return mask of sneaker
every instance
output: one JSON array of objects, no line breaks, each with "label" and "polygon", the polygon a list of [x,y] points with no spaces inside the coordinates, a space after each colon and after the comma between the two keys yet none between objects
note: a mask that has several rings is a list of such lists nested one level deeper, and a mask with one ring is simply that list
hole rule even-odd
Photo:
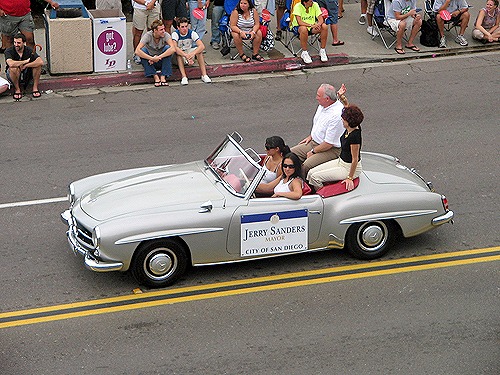
[{"label": "sneaker", "polygon": [[365,25],[366,21],[366,14],[361,14],[358,20],[358,23],[361,25]]},{"label": "sneaker", "polygon": [[276,32],[275,39],[276,41],[280,41],[282,38],[282,32],[281,30],[277,30]]},{"label": "sneaker", "polygon": [[320,55],[320,59],[322,62],[326,62],[328,61],[328,57],[326,53],[326,50],[324,49],[320,49],[319,53]]},{"label": "sneaker", "polygon": [[446,48],[446,40],[445,36],[443,36],[440,38],[439,47],[440,48]]},{"label": "sneaker", "polygon": [[140,65],[141,63],[141,58],[138,56],[134,54],[133,59],[135,64]]},{"label": "sneaker", "polygon": [[188,85],[189,82],[187,77],[182,77],[181,81],[181,85]]},{"label": "sneaker", "polygon": [[373,26],[368,26],[367,28],[367,32],[374,37],[378,36],[379,35],[377,31]]},{"label": "sneaker", "polygon": [[208,75],[203,75],[202,77],[201,75],[201,80],[205,83],[211,83],[212,81],[209,77]]},{"label": "sneaker", "polygon": [[220,46],[220,44],[216,42],[214,42],[211,44],[213,49],[215,50],[219,50]]},{"label": "sneaker", "polygon": [[467,46],[468,44],[468,43],[464,36],[462,35],[458,35],[455,40],[456,42],[457,43],[461,45],[462,46]]},{"label": "sneaker", "polygon": [[312,60],[308,52],[309,51],[304,51],[301,53],[301,57],[305,64],[309,64],[312,63]]}]

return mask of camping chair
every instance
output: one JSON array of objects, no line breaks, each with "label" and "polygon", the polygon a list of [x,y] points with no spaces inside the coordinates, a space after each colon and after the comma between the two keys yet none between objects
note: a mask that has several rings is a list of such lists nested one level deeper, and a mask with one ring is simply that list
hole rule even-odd
[{"label": "camping chair", "polygon": [[[374,8],[373,21],[373,25],[374,29],[379,34],[372,35],[372,41],[378,36],[380,37],[386,49],[390,49],[396,42],[396,32],[392,29],[387,20],[387,17],[385,13],[385,9],[389,7],[388,0],[376,0]],[[389,45],[389,40],[386,40],[387,34],[394,39]],[[384,32],[386,35],[384,38]]]},{"label": "camping chair", "polygon": [[[435,0],[425,0],[424,5],[425,15],[423,16],[427,19],[435,19],[436,17],[436,13],[433,9],[434,4]],[[460,27],[460,21],[450,20],[444,22],[444,31],[448,32],[452,32],[457,36],[458,36]],[[472,8],[472,6],[468,4],[468,9]]]},{"label": "camping chair", "polygon": [[[299,0],[286,0],[286,9],[284,14],[280,22],[280,28],[283,32],[283,37],[281,40],[281,42],[287,50],[289,50],[292,55],[296,57],[302,52],[302,47],[296,50],[294,46],[294,41],[299,39],[299,34],[292,29],[293,16],[292,12],[295,5],[301,1]],[[320,34],[314,34],[308,36],[308,45],[319,53],[320,48],[319,41]]]}]

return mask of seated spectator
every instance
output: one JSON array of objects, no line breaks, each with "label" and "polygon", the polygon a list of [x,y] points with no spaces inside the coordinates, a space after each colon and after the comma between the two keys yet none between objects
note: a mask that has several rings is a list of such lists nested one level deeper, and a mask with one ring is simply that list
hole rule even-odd
[{"label": "seated spectator", "polygon": [[406,48],[416,52],[421,50],[414,44],[414,40],[420,30],[422,23],[422,19],[416,10],[416,0],[393,0],[389,8],[386,12],[389,25],[396,33],[395,51],[399,54],[405,54],[405,50],[403,50],[402,41],[407,29],[410,30],[410,35],[405,47]]},{"label": "seated spectator", "polygon": [[365,117],[362,112],[356,105],[351,105],[343,110],[342,115],[343,124],[345,128],[345,132],[341,137],[341,153],[339,158],[322,164],[310,170],[307,177],[308,182],[317,189],[321,188],[326,181],[341,181],[345,184],[348,191],[352,190],[354,187],[353,179],[357,178],[362,173],[361,157],[360,153],[362,141],[360,125]]},{"label": "seated spectator", "polygon": [[332,46],[341,46],[345,44],[345,42],[338,39],[338,4],[337,0],[317,0],[318,4],[323,8],[327,9],[328,13],[328,17],[331,23],[330,26],[330,30],[332,35],[333,41]]},{"label": "seated spectator", "polygon": [[[175,30],[172,34],[173,41],[174,39],[178,65],[182,76],[181,85],[188,85],[188,80],[185,68],[185,64],[192,66],[196,56],[201,72],[201,80],[206,83],[211,83],[211,80],[207,74],[203,53],[205,47],[201,39],[195,31],[189,29],[189,23],[187,18],[184,17],[179,19],[178,30]],[[196,44],[196,48],[192,46]]]},{"label": "seated spectator", "polygon": [[[466,28],[468,27],[470,16],[466,0],[435,0],[433,11],[436,12],[436,21],[439,29],[440,39],[439,48],[446,48],[446,39],[444,35],[444,26],[445,22],[450,22],[457,25],[460,25],[460,30],[455,40],[459,44],[466,47],[468,43],[464,36]],[[443,14],[447,14],[451,14],[451,19],[449,20],[443,19]]]},{"label": "seated spectator", "polygon": [[472,33],[472,37],[477,40],[484,42],[482,43],[494,42],[498,42],[500,38],[500,9],[498,8],[499,0],[488,0],[485,7],[480,10],[476,20],[475,27]]},{"label": "seated spectator", "polygon": [[293,9],[292,14],[293,14],[292,27],[299,36],[301,48],[302,50],[301,57],[305,64],[311,64],[312,60],[307,50],[309,35],[320,34],[320,58],[322,62],[329,61],[325,50],[328,36],[328,27],[324,21],[320,7],[317,3],[312,0],[301,0],[301,2],[296,4]]},{"label": "seated spectator", "polygon": [[240,0],[230,16],[230,26],[233,39],[239,55],[242,61],[247,62],[251,61],[250,57],[245,55],[243,49],[243,40],[247,40],[251,42],[253,52],[252,59],[261,62],[265,60],[259,53],[260,46],[262,41],[262,33],[260,30],[260,22],[258,13],[251,0]]},{"label": "seated spectator", "polygon": [[[165,27],[161,20],[154,20],[151,25],[151,30],[145,33],[142,37],[135,51],[135,54],[140,57],[142,65],[143,65],[146,77],[154,77],[154,87],[169,86],[165,79],[172,75],[172,70],[171,57],[176,51],[175,45],[170,35],[165,31]],[[156,71],[161,71],[159,76]]]},{"label": "seated spectator", "polygon": [[26,38],[24,34],[19,33],[14,36],[13,45],[5,50],[5,59],[7,67],[7,79],[14,85],[14,92],[13,96],[14,100],[19,101],[23,95],[21,88],[22,83],[26,88],[29,83],[33,82],[33,86],[31,94],[33,98],[39,98],[41,94],[38,87],[43,63],[44,63],[41,57],[30,47],[26,46]]},{"label": "seated spectator", "polygon": [[299,159],[295,154],[290,152],[291,153],[286,154],[281,165],[282,174],[274,180],[266,184],[260,184],[262,193],[272,195],[272,197],[285,197],[291,199],[297,200],[301,198],[303,194],[303,181],[301,178],[301,163]]}]

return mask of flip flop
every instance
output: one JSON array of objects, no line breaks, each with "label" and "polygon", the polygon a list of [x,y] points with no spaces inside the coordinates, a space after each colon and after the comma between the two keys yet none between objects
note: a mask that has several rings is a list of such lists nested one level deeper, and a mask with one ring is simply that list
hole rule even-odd
[{"label": "flip flop", "polygon": [[242,61],[246,63],[250,62],[252,60],[249,57],[244,54],[240,55],[239,55]]},{"label": "flip flop", "polygon": [[23,95],[22,93],[14,93],[13,95],[13,99],[16,101],[20,101],[22,99]]},{"label": "flip flop", "polygon": [[415,45],[411,45],[413,46],[406,45],[405,48],[409,49],[416,52],[420,52],[420,49]]},{"label": "flip flop", "polygon": [[169,86],[169,83],[165,81],[162,81],[160,82],[161,86]]},{"label": "flip flop", "polygon": [[36,90],[31,93],[31,94],[33,98],[37,98],[41,97],[41,95],[40,91]]},{"label": "flip flop", "polygon": [[161,82],[159,81],[155,81],[154,83],[154,87],[160,87],[161,86]]},{"label": "flip flop", "polygon": [[400,54],[405,54],[405,52],[403,48],[394,48],[397,53]]},{"label": "flip flop", "polygon": [[345,42],[343,41],[339,41],[336,43],[332,43],[332,46],[341,46],[345,44]]}]

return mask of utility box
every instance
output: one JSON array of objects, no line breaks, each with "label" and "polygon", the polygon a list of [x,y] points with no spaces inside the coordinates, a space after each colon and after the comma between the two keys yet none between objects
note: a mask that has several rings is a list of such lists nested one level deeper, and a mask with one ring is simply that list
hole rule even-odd
[{"label": "utility box", "polygon": [[81,0],[58,0],[60,6],[59,10],[47,9],[44,13],[46,42],[46,49],[47,65],[51,74],[79,73],[93,72],[92,28],[92,24],[87,11]]},{"label": "utility box", "polygon": [[93,30],[94,72],[102,72],[126,70],[126,18],[120,9],[101,9],[99,10],[89,10],[90,17],[92,21]]}]

